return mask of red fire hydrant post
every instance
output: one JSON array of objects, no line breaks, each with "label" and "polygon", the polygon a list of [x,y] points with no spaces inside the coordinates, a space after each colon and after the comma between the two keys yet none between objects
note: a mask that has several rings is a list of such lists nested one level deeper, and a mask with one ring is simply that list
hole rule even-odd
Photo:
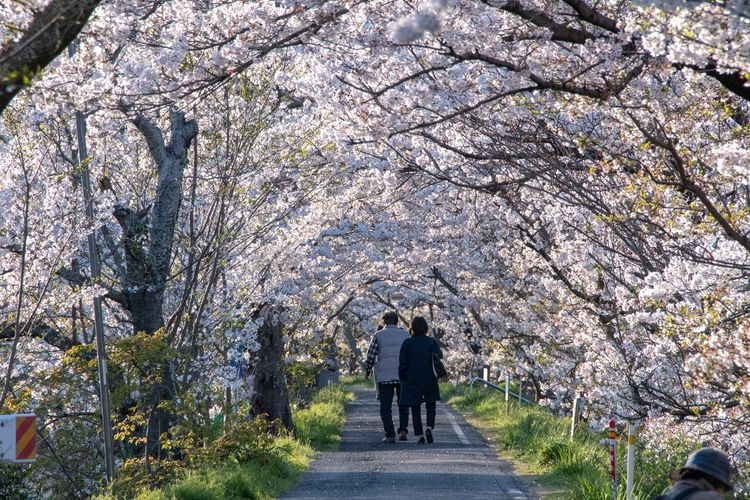
[{"label": "red fire hydrant post", "polygon": [[617,488],[616,465],[616,423],[614,419],[610,419],[609,424],[609,435],[610,453],[611,477],[612,499],[617,500]]}]

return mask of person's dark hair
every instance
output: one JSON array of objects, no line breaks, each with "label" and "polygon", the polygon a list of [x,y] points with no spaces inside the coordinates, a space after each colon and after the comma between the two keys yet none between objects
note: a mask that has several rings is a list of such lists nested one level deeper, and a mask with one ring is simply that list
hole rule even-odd
[{"label": "person's dark hair", "polygon": [[397,325],[398,323],[398,316],[395,312],[391,311],[390,311],[383,314],[382,319],[384,325]]},{"label": "person's dark hair", "polygon": [[384,327],[384,325],[382,324],[378,324],[380,325],[377,325],[376,331],[379,331],[383,329]]},{"label": "person's dark hair", "polygon": [[425,319],[421,316],[417,316],[412,319],[409,330],[412,336],[424,336],[428,331],[428,325]]}]

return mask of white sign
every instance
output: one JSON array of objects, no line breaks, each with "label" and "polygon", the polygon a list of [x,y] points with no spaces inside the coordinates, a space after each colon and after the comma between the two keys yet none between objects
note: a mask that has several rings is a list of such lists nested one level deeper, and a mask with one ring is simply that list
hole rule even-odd
[{"label": "white sign", "polygon": [[33,414],[12,414],[10,415],[0,415],[0,463],[27,463],[36,461],[36,416]]}]

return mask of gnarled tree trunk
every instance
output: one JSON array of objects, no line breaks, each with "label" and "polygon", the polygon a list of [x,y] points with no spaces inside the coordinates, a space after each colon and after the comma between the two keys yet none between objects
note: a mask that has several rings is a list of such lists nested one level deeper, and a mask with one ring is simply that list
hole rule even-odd
[{"label": "gnarled tree trunk", "polygon": [[[171,135],[169,143],[165,142],[162,131],[150,120],[141,114],[132,120],[146,140],[158,174],[155,196],[152,204],[145,209],[138,211],[120,206],[115,211],[115,216],[123,230],[122,244],[125,256],[125,272],[121,279],[123,304],[133,323],[133,333],[143,332],[152,334],[165,326],[163,306],[165,291],[169,280],[175,230],[182,197],[183,174],[188,162],[188,147],[198,131],[197,123],[193,120],[186,120],[184,112],[172,110],[170,115]],[[167,431],[174,421],[169,411],[159,407],[160,402],[173,400],[175,396],[175,384],[173,367],[168,363],[153,369],[160,371],[162,383],[147,396],[151,409],[147,431],[146,454],[157,453],[159,435]]]},{"label": "gnarled tree trunk", "polygon": [[292,429],[292,419],[289,398],[284,369],[284,347],[281,322],[271,307],[266,306],[258,313],[265,319],[258,333],[258,341],[260,345],[257,361],[254,368],[254,386],[252,406],[253,412],[257,415],[265,414],[269,420],[279,419],[287,429]]}]

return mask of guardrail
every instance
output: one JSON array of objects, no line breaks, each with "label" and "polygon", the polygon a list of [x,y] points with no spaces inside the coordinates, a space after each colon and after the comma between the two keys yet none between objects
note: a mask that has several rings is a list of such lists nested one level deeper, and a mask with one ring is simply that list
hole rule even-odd
[{"label": "guardrail", "polygon": [[480,377],[473,377],[469,382],[470,387],[476,382],[480,382],[502,393],[506,394],[506,401],[509,400],[507,396],[511,396],[516,399],[522,402],[535,405],[536,403],[524,397],[520,394],[514,393],[510,390],[508,386],[504,388],[490,382]]},{"label": "guardrail", "polygon": [[[511,397],[528,404],[537,405],[534,401],[524,398],[521,394],[510,391],[510,376],[506,371],[504,388],[489,381],[489,366],[485,365],[483,369],[483,377],[475,376],[469,379],[469,386],[474,386],[475,383],[480,383],[497,391],[505,394],[506,412],[509,411],[509,401]],[[628,500],[632,499],[635,468],[635,447],[637,423],[629,421],[627,428],[627,450],[626,473],[626,496]],[[608,425],[609,437],[608,442],[610,450],[610,465],[612,500],[618,500],[618,489],[615,458],[616,454],[616,423],[613,418]],[[580,417],[582,398],[577,394],[573,401],[571,416],[570,439],[573,440]]]}]

